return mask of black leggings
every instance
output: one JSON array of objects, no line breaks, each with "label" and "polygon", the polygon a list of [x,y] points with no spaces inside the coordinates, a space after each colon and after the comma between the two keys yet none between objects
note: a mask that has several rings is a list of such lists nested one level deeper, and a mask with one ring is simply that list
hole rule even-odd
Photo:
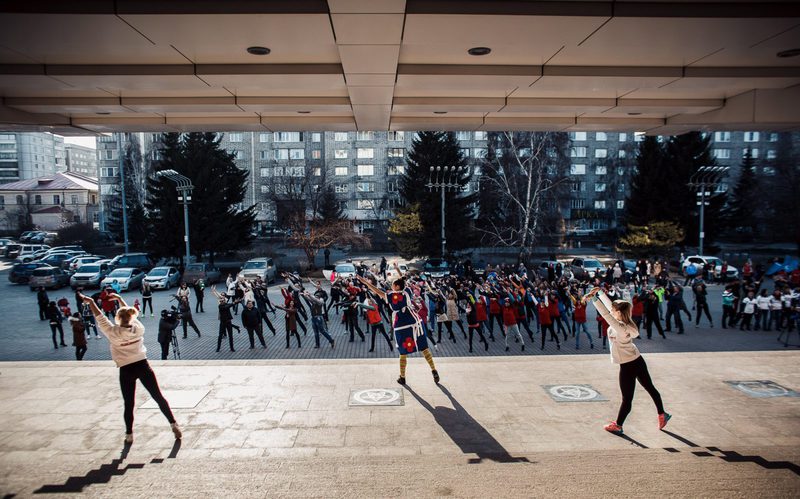
[{"label": "black leggings", "polygon": [[119,374],[120,386],[124,402],[124,418],[127,434],[132,434],[134,415],[136,380],[139,379],[152,398],[156,401],[161,411],[167,419],[170,424],[175,423],[175,420],[168,403],[160,391],[156,377],[147,360],[143,360],[123,366],[119,370]]},{"label": "black leggings", "polygon": [[620,365],[619,382],[620,388],[622,395],[622,400],[616,422],[619,426],[622,426],[631,409],[637,380],[645,388],[655,403],[658,414],[664,413],[663,403],[659,393],[653,384],[643,357],[641,356],[634,360]]},{"label": "black leggings", "polygon": [[391,351],[393,350],[393,346],[390,338],[386,331],[383,323],[379,323],[370,325],[371,333],[371,343],[370,352],[374,351],[377,333],[380,333],[385,339]]},{"label": "black leggings", "polygon": [[544,349],[547,334],[548,330],[550,333],[551,341],[555,341],[560,349],[560,341],[552,323],[551,324],[541,325],[541,349]]},{"label": "black leggings", "polygon": [[468,337],[469,345],[469,350],[472,351],[473,347],[473,338],[475,331],[479,335],[480,341],[484,343],[487,350],[488,350],[488,343],[482,331],[482,327],[481,323],[476,324],[478,325],[473,326],[469,326],[469,339]]},{"label": "black leggings", "polygon": [[455,344],[456,340],[453,332],[452,325],[452,321],[448,320],[443,322],[437,322],[437,326],[438,336],[437,342],[441,342],[442,324],[445,325],[449,335],[449,337]]},{"label": "black leggings", "polygon": [[697,302],[696,306],[697,310],[695,320],[696,318],[695,324],[699,326],[700,318],[704,312],[710,324],[713,326],[713,321],[710,314],[709,308],[707,302]]},{"label": "black leggings", "polygon": [[142,307],[141,312],[143,315],[147,312],[146,311],[149,304],[150,312],[153,315],[152,297],[143,297],[142,302]]},{"label": "black leggings", "polygon": [[54,323],[56,324],[50,323],[50,327],[52,334],[52,339],[54,347],[58,347],[56,331],[60,334],[60,342],[61,346],[66,346],[66,343],[64,341],[64,332],[61,323]]}]

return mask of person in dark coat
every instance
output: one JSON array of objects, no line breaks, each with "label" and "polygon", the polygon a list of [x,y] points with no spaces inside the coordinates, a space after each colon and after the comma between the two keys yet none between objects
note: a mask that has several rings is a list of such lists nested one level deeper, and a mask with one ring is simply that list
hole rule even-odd
[{"label": "person in dark coat", "polygon": [[161,360],[165,360],[168,358],[169,348],[170,344],[171,344],[173,331],[176,329],[180,322],[179,315],[175,313],[171,314],[164,309],[161,313],[161,317],[158,328],[158,341],[161,347]]},{"label": "person in dark coat", "polygon": [[267,348],[262,331],[260,326],[261,322],[261,314],[258,309],[254,307],[254,301],[248,301],[241,314],[242,325],[245,327],[249,338],[250,345],[250,349],[254,349],[254,334],[257,336],[263,348]]},{"label": "person in dark coat", "polygon": [[46,291],[43,287],[39,287],[37,294],[37,300],[39,311],[39,315],[41,321],[47,319],[47,309],[50,302],[49,298]]}]

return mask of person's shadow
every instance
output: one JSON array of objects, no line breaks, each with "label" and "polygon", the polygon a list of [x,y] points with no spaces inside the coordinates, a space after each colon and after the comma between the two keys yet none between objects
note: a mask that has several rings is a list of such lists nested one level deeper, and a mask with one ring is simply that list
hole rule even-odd
[{"label": "person's shadow", "polygon": [[432,414],[435,420],[461,450],[466,454],[475,454],[479,457],[470,459],[468,463],[479,463],[485,459],[503,463],[524,462],[530,462],[527,458],[511,456],[508,452],[486,429],[467,412],[444,386],[437,385],[448,398],[452,404],[453,408],[441,406],[434,407],[408,386],[405,387],[412,396],[426,409]]}]

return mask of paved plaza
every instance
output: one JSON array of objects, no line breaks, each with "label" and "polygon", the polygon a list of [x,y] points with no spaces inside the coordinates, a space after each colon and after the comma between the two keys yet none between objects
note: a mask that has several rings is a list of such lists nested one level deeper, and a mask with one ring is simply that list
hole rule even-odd
[{"label": "paved plaza", "polygon": [[[646,356],[654,379],[673,418],[665,432],[658,431],[653,405],[641,388],[622,438],[604,432],[603,424],[614,417],[618,404],[617,369],[605,355],[437,359],[443,383],[435,385],[422,358],[411,358],[406,389],[394,384],[397,363],[388,359],[303,361],[281,360],[151,362],[184,430],[184,440],[176,444],[164,419],[141,388],[138,394],[134,445],[125,449],[117,371],[110,362],[10,362],[0,366],[0,493],[22,497],[43,493],[62,495],[79,492],[95,497],[196,497],[200,494],[217,497],[385,497],[389,496],[528,497],[796,497],[800,490],[800,398],[775,386],[763,388],[743,381],[768,380],[787,389],[800,389],[799,352],[654,353]],[[354,396],[377,405],[392,399],[395,389],[402,393],[402,405],[377,406],[351,405]],[[365,389],[380,389],[366,397]]]}]

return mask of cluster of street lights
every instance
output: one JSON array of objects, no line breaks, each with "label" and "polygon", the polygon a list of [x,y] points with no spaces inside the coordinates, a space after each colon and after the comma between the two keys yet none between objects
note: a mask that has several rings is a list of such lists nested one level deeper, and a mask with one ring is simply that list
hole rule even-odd
[{"label": "cluster of street lights", "polygon": [[704,247],[704,207],[709,204],[706,198],[715,195],[718,187],[721,183],[723,178],[727,175],[729,168],[720,166],[702,166],[691,176],[688,185],[697,190],[698,199],[697,204],[700,208],[699,213],[700,220],[699,229],[699,249],[698,254],[703,255]]},{"label": "cluster of street lights", "polygon": [[458,182],[462,175],[467,172],[467,167],[463,166],[431,166],[429,173],[429,180],[426,186],[430,192],[439,190],[441,194],[441,254],[443,259],[445,256],[446,245],[445,224],[445,192],[455,192],[461,189],[461,185]]}]

